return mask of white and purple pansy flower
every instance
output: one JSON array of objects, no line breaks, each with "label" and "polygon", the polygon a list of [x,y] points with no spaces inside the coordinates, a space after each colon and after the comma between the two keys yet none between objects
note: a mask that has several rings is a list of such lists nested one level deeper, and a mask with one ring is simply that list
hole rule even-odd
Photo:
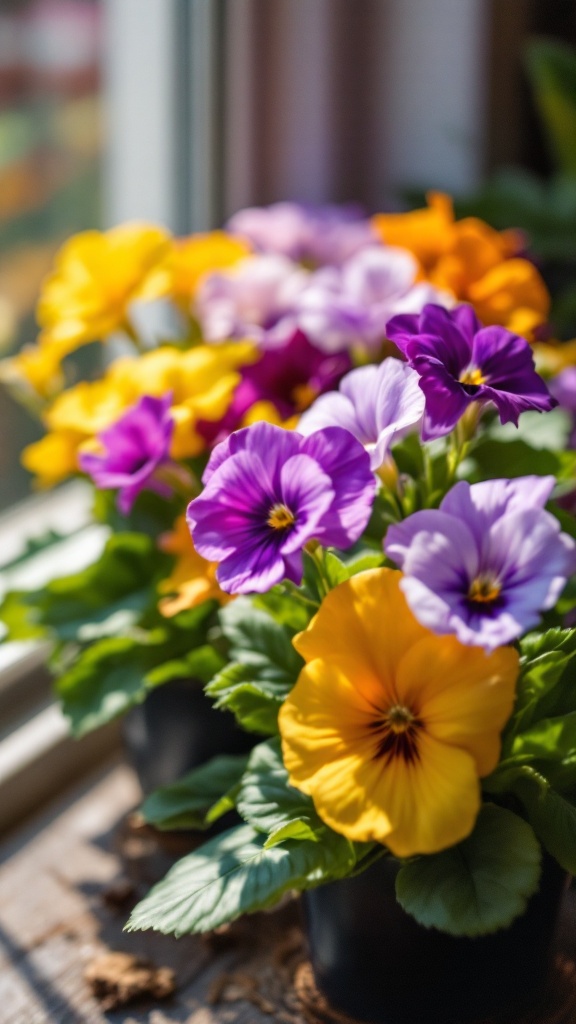
[{"label": "white and purple pansy flower", "polygon": [[367,365],[353,370],[344,376],[337,392],[330,392],[319,397],[300,419],[298,426],[299,432],[305,435],[329,426],[340,426],[350,431],[369,453],[373,471],[379,469],[387,459],[392,445],[407,433],[419,427],[424,413],[425,397],[419,386],[419,375],[407,365],[394,358],[389,358],[379,365]]},{"label": "white and purple pansy flower", "polygon": [[463,644],[483,646],[487,651],[511,642],[538,623],[541,612],[553,607],[576,566],[576,546],[569,536],[561,532],[558,520],[543,508],[556,482],[553,477],[529,476],[510,480],[491,480],[471,485],[466,482],[457,483],[446,496],[437,510],[422,510],[389,528],[385,541],[386,554],[403,569],[402,589],[415,616],[422,624],[438,634],[454,633]]}]

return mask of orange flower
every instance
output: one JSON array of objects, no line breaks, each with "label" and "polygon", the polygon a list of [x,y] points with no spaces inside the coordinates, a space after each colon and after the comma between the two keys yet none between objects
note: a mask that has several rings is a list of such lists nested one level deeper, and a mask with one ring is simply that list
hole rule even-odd
[{"label": "orange flower", "polygon": [[222,606],[234,598],[223,592],[218,585],[216,578],[217,565],[202,558],[195,550],[184,514],[176,520],[173,532],[163,535],[160,539],[160,546],[163,551],[179,556],[170,576],[159,585],[160,593],[171,595],[163,598],[158,605],[163,616],[171,617],[184,610],[192,608],[208,600],[217,600]]},{"label": "orange flower", "polygon": [[545,321],[549,313],[550,299],[542,278],[531,262],[515,255],[519,247],[519,239],[515,232],[498,232],[476,217],[455,221],[451,199],[443,194],[433,193],[428,196],[429,207],[404,214],[377,214],[372,221],[384,243],[403,247],[411,251],[420,263],[421,276],[439,288],[450,291],[458,300],[471,303],[484,324],[503,326],[530,339],[535,329]]}]

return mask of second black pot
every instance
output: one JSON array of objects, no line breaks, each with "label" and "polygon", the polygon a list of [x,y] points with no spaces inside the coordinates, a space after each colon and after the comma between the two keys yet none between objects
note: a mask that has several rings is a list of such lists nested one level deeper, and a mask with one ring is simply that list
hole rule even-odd
[{"label": "second black pot", "polygon": [[211,701],[204,693],[200,681],[178,678],[150,691],[144,702],[130,710],[123,720],[123,737],[128,757],[137,774],[143,793],[148,794],[157,788],[174,782],[187,772],[220,754],[239,754],[248,752],[256,741],[255,737],[239,728],[230,712],[215,709]]},{"label": "second black pot", "polygon": [[395,897],[395,878],[400,865],[392,859],[381,859],[361,875],[325,885],[303,894],[303,905],[312,966],[317,986],[333,1008],[369,1024],[475,1024],[480,1021],[508,1024],[538,1001],[543,992],[550,967],[556,924],[568,876],[545,854],[539,891],[530,899],[526,912],[507,929],[474,939],[455,937],[421,926],[402,910]]}]

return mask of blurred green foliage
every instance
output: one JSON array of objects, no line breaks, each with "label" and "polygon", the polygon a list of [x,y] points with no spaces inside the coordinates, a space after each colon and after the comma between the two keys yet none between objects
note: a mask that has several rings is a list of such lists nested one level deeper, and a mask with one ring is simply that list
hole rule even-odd
[{"label": "blurred green foliage", "polygon": [[552,319],[553,328],[560,338],[566,339],[576,336],[576,50],[560,42],[544,39],[534,39],[528,44],[525,54],[525,67],[556,170],[550,179],[544,180],[527,170],[512,168],[498,172],[477,194],[457,200],[455,205],[457,216],[478,216],[499,229],[517,227],[525,231],[527,248],[538,263],[553,296]]}]

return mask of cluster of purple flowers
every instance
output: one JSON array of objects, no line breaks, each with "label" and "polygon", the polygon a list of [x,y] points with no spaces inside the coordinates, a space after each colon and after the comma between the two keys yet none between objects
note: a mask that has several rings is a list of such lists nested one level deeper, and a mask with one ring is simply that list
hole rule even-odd
[{"label": "cluster of purple flowers", "polygon": [[[549,411],[558,401],[576,412],[574,375],[568,371],[554,383],[554,398],[536,371],[529,343],[501,327],[483,327],[469,305],[448,309],[442,297],[428,285],[418,284],[415,260],[405,251],[375,245],[371,227],[355,210],[315,211],[288,203],[262,210],[245,210],[230,221],[229,230],[249,239],[258,252],[231,269],[206,276],[197,295],[196,312],[207,341],[249,336],[261,345],[261,360],[244,368],[230,408],[222,421],[197,426],[213,449],[203,476],[204,492],[190,503],[187,516],[197,553],[218,565],[218,583],[229,593],[263,592],[285,579],[301,584],[304,549],[312,543],[345,550],[360,539],[370,519],[377,487],[376,473],[392,458],[392,447],[409,432],[419,432],[425,442],[452,432],[470,405],[492,405],[502,422],[516,422],[523,410]],[[556,602],[576,563],[575,545],[545,507],[555,483],[552,476],[455,484],[437,509],[420,510],[387,529],[385,552],[403,571],[402,588],[417,619],[437,633],[454,633],[461,642],[491,649],[516,639]],[[117,489],[119,509],[127,514],[142,488],[170,494],[171,395],[143,398],[99,437],[103,451],[83,453],[80,464],[99,487]],[[238,430],[244,416],[259,402],[271,403],[284,421],[314,399],[293,432],[263,422]],[[394,343],[399,357],[353,368],[352,353],[359,349],[372,358],[385,338]]]}]

